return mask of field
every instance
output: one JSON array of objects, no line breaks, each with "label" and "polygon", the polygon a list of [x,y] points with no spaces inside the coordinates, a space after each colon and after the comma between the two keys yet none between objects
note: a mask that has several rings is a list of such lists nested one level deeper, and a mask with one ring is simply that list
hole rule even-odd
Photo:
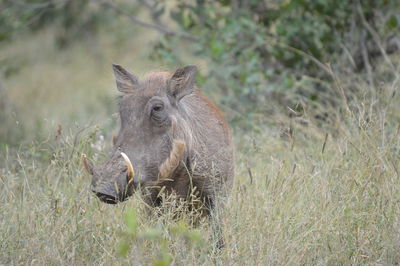
[{"label": "field", "polygon": [[[161,209],[149,211],[138,195],[116,206],[103,204],[90,191],[90,178],[81,166],[80,155],[86,153],[97,162],[104,160],[111,145],[111,136],[118,128],[117,104],[114,99],[117,94],[112,76],[111,63],[118,63],[141,74],[153,69],[167,69],[171,66],[154,65],[148,58],[147,43],[155,37],[151,34],[126,37],[122,28],[120,38],[110,37],[103,31],[95,44],[83,40],[61,51],[54,48],[54,29],[50,27],[36,35],[23,36],[11,44],[1,47],[0,58],[12,73],[2,82],[3,102],[12,103],[2,121],[1,131],[12,143],[0,143],[0,264],[53,265],[149,265],[168,265],[301,265],[305,264],[332,265],[366,264],[395,265],[400,263],[400,99],[399,88],[400,58],[395,56],[388,58],[392,62],[377,61],[377,70],[395,76],[394,80],[371,87],[359,73],[337,76],[338,88],[347,92],[358,88],[366,95],[356,95],[339,116],[337,109],[325,110],[334,118],[329,126],[323,127],[316,125],[310,114],[290,118],[285,115],[274,114],[264,123],[256,123],[251,131],[234,127],[236,147],[236,176],[234,187],[221,214],[226,247],[216,251],[211,235],[211,225],[205,220],[196,228],[189,227],[190,214],[180,220],[172,219],[175,210],[172,198]],[[16,61],[24,66],[17,70],[11,70]],[[194,61],[204,67],[205,63]]]}]

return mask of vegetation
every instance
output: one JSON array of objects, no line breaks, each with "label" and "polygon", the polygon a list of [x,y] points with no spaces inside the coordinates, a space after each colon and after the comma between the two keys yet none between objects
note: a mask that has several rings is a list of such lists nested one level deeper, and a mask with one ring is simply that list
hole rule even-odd
[{"label": "vegetation", "polygon": [[[301,99],[309,104],[320,103],[336,106],[340,105],[334,98],[338,96],[332,83],[319,82],[331,79],[332,75],[317,62],[331,63],[335,73],[343,71],[343,65],[350,65],[353,72],[359,72],[366,67],[367,79],[372,85],[376,79],[370,65],[377,54],[381,55],[380,49],[388,53],[398,50],[397,45],[400,22],[399,12],[400,6],[399,1],[361,1],[339,1],[331,0],[247,1],[222,0],[218,1],[178,1],[177,7],[170,12],[170,16],[183,29],[196,37],[196,42],[189,46],[195,53],[207,59],[207,66],[204,75],[200,80],[205,87],[222,95],[221,103],[225,105],[227,110],[234,110],[238,112],[231,118],[234,124],[239,123],[243,126],[243,115],[251,119],[255,113],[265,113],[264,103],[277,92],[288,91],[301,95]],[[168,36],[155,47],[155,53],[164,60],[183,61],[178,50],[171,49],[180,41]],[[291,99],[286,104],[294,108],[299,99]]]},{"label": "vegetation", "polygon": [[[400,264],[400,112],[400,57],[392,44],[399,36],[399,1],[329,1],[193,1],[190,5],[182,1],[165,4],[161,1],[139,1],[133,5],[126,1],[109,2],[94,1],[2,1],[0,16],[0,212],[0,264],[118,264],[188,265],[349,264]],[[148,209],[139,194],[115,206],[103,204],[90,191],[90,179],[80,164],[80,154],[85,153],[98,162],[106,158],[111,145],[111,137],[118,127],[116,92],[110,65],[115,62],[140,74],[153,69],[173,69],[182,64],[197,64],[201,68],[198,83],[213,101],[223,108],[234,129],[236,144],[236,180],[225,209],[220,210],[226,246],[221,250],[215,249],[211,223],[205,219],[195,227],[190,224],[196,213],[187,211],[184,203],[169,197],[159,209]],[[149,21],[154,27],[141,25],[138,21]]]}]

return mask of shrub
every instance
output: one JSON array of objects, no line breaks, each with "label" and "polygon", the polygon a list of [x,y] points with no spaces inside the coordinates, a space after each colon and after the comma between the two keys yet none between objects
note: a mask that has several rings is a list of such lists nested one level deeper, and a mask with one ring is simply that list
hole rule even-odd
[{"label": "shrub", "polygon": [[[289,105],[294,109],[299,100],[311,102],[319,101],[329,95],[330,101],[320,103],[338,105],[338,101],[332,100],[337,93],[332,89],[330,75],[321,68],[321,63],[344,64],[353,66],[354,70],[360,71],[369,66],[369,60],[380,54],[378,44],[389,52],[396,50],[388,44],[396,35],[400,27],[399,2],[390,0],[375,1],[371,0],[361,2],[355,1],[314,0],[264,1],[233,1],[229,0],[209,1],[199,0],[197,1],[179,1],[170,13],[171,18],[176,22],[180,30],[184,30],[196,37],[197,41],[188,46],[198,55],[207,60],[207,68],[199,78],[199,84],[208,83],[206,87],[220,95],[221,103],[226,105],[226,109],[235,110],[234,121],[251,118],[254,112],[265,112],[266,106],[274,96],[273,92],[296,92],[297,98],[289,100]],[[173,37],[167,36],[155,46],[155,52],[161,60],[182,62],[179,51],[173,55],[177,40]],[[367,58],[363,58],[361,52],[366,49]],[[381,36],[381,43],[375,38]]]}]

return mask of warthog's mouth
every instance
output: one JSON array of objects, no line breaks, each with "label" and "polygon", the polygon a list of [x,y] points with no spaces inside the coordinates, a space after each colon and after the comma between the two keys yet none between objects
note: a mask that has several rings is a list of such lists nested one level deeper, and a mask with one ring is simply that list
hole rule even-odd
[{"label": "warthog's mouth", "polygon": [[114,205],[121,202],[126,201],[128,197],[121,198],[117,198],[113,196],[108,195],[100,193],[95,193],[95,194],[101,201],[105,203]]},{"label": "warthog's mouth", "polygon": [[98,191],[92,190],[93,193],[103,202],[109,204],[116,204],[127,200],[129,196],[127,194],[115,196],[114,194],[103,193]]},{"label": "warthog's mouth", "polygon": [[101,193],[95,193],[98,198],[103,202],[109,204],[116,204],[120,201],[117,198],[112,196]]}]

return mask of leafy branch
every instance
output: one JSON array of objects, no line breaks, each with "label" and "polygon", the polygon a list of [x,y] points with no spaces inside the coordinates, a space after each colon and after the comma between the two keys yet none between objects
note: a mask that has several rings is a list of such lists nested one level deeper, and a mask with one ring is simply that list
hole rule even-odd
[{"label": "leafy branch", "polygon": [[149,28],[157,31],[161,33],[162,34],[169,36],[177,36],[184,39],[192,41],[196,41],[200,40],[196,37],[186,32],[178,31],[174,31],[164,26],[157,24],[150,23],[142,20],[131,14],[112,2],[107,0],[93,0],[91,1],[96,2],[115,11],[117,13],[126,17],[132,21],[134,23],[142,27]]}]

